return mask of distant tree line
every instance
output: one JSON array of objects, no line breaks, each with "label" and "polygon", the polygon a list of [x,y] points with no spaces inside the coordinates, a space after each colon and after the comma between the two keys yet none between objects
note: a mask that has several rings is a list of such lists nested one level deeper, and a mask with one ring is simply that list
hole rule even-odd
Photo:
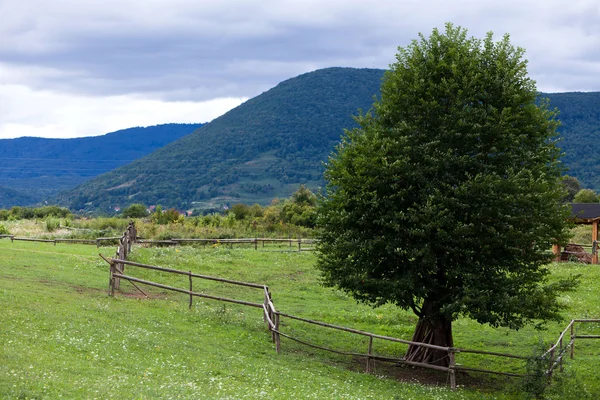
[{"label": "distant tree line", "polygon": [[72,217],[72,214],[69,209],[53,205],[37,207],[25,207],[15,206],[9,209],[0,209],[0,221],[30,219],[43,219],[47,217],[66,218]]},{"label": "distant tree line", "polygon": [[567,193],[564,199],[564,202],[569,203],[600,203],[600,196],[594,190],[586,188],[582,188],[581,184],[577,178],[568,175],[564,175],[562,182],[564,187]]},{"label": "distant tree line", "polygon": [[[202,214],[196,210],[188,220],[195,226],[217,227],[224,227],[233,228],[242,226],[257,230],[273,231],[279,226],[286,224],[307,228],[313,228],[316,224],[316,211],[317,199],[316,195],[302,184],[291,197],[287,199],[275,198],[268,207],[257,204],[249,205],[242,203],[237,203],[225,210],[212,209]],[[138,203],[123,209],[121,216],[128,218],[150,218],[152,222],[161,225],[186,222],[182,213],[173,208],[165,210],[159,205],[150,213],[144,204]]]}]

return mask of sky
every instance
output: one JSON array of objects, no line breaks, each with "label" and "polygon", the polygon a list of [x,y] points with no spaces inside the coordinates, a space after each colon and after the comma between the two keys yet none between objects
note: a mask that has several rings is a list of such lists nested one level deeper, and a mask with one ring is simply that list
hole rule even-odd
[{"label": "sky", "polygon": [[284,0],[1,0],[0,8],[0,139],[27,136],[62,138],[100,135],[120,129],[174,122],[207,122],[287,79],[309,71],[332,66],[386,68],[394,61],[398,46],[405,46],[421,32],[426,35],[450,22],[468,29],[470,35],[481,38],[490,30],[498,40],[505,34],[510,34],[512,44],[525,48],[530,75],[543,92],[600,91],[600,0]]}]

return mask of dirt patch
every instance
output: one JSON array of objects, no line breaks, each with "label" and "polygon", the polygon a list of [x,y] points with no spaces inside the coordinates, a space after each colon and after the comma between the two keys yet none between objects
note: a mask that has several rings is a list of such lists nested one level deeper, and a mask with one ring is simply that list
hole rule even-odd
[{"label": "dirt patch", "polygon": [[45,279],[41,279],[37,281],[47,286],[56,287],[65,287],[70,288],[76,292],[81,294],[86,293],[94,293],[105,292],[105,289],[101,289],[94,287],[86,287],[78,285],[73,285],[60,281],[51,280]]},{"label": "dirt patch", "polygon": [[[448,372],[434,370],[410,366],[389,362],[376,361],[375,360],[372,375],[395,379],[399,381],[403,382],[446,387],[450,387],[450,376]],[[461,387],[468,387],[486,391],[501,387],[508,382],[504,377],[495,377],[491,378],[487,375],[475,373],[469,373],[461,371],[456,371],[456,384]],[[352,370],[356,372],[360,372],[364,373],[366,368],[366,357],[354,357],[352,361]]]}]

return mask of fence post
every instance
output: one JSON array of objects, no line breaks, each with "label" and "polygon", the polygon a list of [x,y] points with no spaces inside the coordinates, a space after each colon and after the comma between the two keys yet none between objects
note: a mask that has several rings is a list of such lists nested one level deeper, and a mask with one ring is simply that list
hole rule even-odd
[{"label": "fence post", "polygon": [[257,250],[257,246],[258,240],[257,238],[254,238],[254,246],[255,250]]},{"label": "fence post", "polygon": [[[269,313],[269,317],[272,323],[275,319],[274,311],[269,304],[270,301],[272,304],[272,297],[270,292],[269,291],[267,292],[268,296],[267,301],[267,305]],[[270,328],[272,335],[272,342],[276,343],[276,335],[274,331]]]},{"label": "fence post", "polygon": [[550,383],[552,380],[553,371],[554,357],[555,353],[555,349],[553,348],[550,352],[550,360],[549,364],[548,377]]},{"label": "fence post", "polygon": [[373,370],[371,364],[371,359],[373,343],[373,336],[369,336],[368,354],[367,358],[366,373],[368,374],[373,372]]},{"label": "fence post", "polygon": [[[268,287],[266,286],[264,286],[264,299],[263,301],[264,305],[264,309],[263,320],[266,324],[267,322],[267,316],[268,298]],[[270,330],[270,325],[269,328]]]},{"label": "fence post", "polygon": [[279,354],[280,354],[280,337],[279,333],[280,321],[280,316],[277,312],[275,315],[275,319],[276,341],[276,353]]},{"label": "fence post", "polygon": [[[117,258],[120,259],[125,259],[124,248],[122,244],[118,247],[117,252]],[[118,263],[116,263],[115,266],[116,271],[121,274],[124,273],[124,264]],[[119,290],[120,288],[120,278],[115,278],[114,289]]]},{"label": "fence post", "polygon": [[133,228],[133,224],[131,222],[127,230],[127,253],[129,254],[131,251],[131,240]]},{"label": "fence post", "polygon": [[562,372],[563,372],[563,358],[564,354],[563,349],[563,339],[561,335],[559,342],[559,347],[560,351],[559,354],[560,359],[559,364],[559,371]]},{"label": "fence post", "polygon": [[190,294],[189,305],[189,309],[193,308],[192,307],[193,297],[192,292],[193,294],[192,277],[192,273],[193,272],[189,271],[189,288]]},{"label": "fence post", "polygon": [[109,265],[109,272],[110,270],[109,279],[109,287],[108,292],[109,296],[114,296],[115,278],[113,274],[114,274],[114,262],[111,261]]},{"label": "fence post", "polygon": [[449,368],[450,380],[451,390],[456,390],[456,383],[455,356],[454,349],[450,348],[448,351],[449,361]]},{"label": "fence post", "polygon": [[570,333],[571,339],[570,358],[573,359],[574,357],[575,336],[575,322],[573,319],[571,322]]}]

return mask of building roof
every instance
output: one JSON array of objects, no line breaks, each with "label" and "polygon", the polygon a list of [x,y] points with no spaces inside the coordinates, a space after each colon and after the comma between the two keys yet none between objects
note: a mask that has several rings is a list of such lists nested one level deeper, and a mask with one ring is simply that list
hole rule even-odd
[{"label": "building roof", "polygon": [[573,217],[582,222],[591,222],[594,220],[600,220],[600,203],[571,203],[572,213],[572,217]]}]

